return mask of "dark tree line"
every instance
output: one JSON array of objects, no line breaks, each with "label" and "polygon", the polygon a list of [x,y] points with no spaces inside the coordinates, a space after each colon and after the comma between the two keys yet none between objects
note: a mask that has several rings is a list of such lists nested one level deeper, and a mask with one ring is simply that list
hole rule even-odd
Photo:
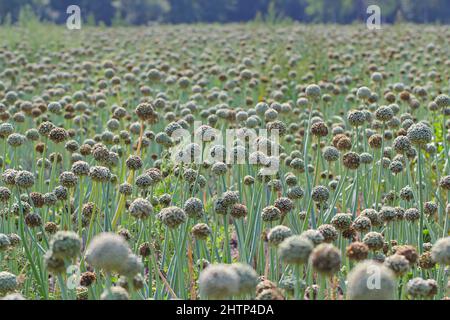
[{"label": "dark tree line", "polygon": [[288,19],[306,22],[329,23],[350,23],[363,20],[367,17],[366,9],[370,5],[375,4],[380,6],[383,22],[407,21],[421,23],[450,23],[450,0],[445,0],[0,0],[0,21],[7,23],[15,23],[20,19],[32,15],[42,21],[50,21],[62,24],[67,19],[66,8],[70,5],[74,4],[80,6],[84,20],[93,23],[103,23],[107,25],[122,24],[140,25],[154,21],[166,23],[227,22],[242,22],[257,19],[264,19],[274,21]]}]

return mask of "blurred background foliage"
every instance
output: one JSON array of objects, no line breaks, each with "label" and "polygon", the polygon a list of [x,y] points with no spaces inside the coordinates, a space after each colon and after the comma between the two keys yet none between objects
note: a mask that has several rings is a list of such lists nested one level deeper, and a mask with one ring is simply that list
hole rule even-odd
[{"label": "blurred background foliage", "polygon": [[402,22],[406,21],[420,23],[443,23],[448,24],[450,20],[450,0],[297,0],[0,0],[0,21],[4,24],[26,23],[31,20],[64,23],[67,18],[66,10],[68,6],[74,4],[80,6],[84,22],[91,24],[120,25],[140,25],[154,22],[167,23],[229,22],[262,21],[268,23],[295,20],[307,23],[352,23],[356,21],[364,21],[367,17],[366,9],[370,5],[375,4],[381,7],[382,20],[386,23]]}]

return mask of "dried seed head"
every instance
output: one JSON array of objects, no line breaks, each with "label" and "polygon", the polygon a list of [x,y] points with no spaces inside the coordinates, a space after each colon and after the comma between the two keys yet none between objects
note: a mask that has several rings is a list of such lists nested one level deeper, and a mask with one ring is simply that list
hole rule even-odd
[{"label": "dried seed head", "polygon": [[205,268],[200,274],[199,281],[199,285],[200,295],[205,298],[216,299],[222,299],[230,297],[238,293],[239,291],[239,277],[236,271],[227,265],[223,264],[212,264]]},{"label": "dried seed head", "polygon": [[418,261],[419,257],[419,256],[414,246],[408,245],[404,245],[400,246],[397,246],[393,247],[393,252],[396,254],[403,255],[408,260],[411,265],[413,265]]},{"label": "dried seed head", "polygon": [[[347,288],[347,298],[350,300],[390,300],[394,299],[396,284],[396,280],[392,271],[381,264],[371,261],[365,261],[358,264],[352,269],[347,278],[348,283]],[[379,286],[375,289],[367,284],[371,281],[370,279],[375,272],[379,275]]]},{"label": "dried seed head", "polygon": [[382,249],[384,244],[384,238],[382,234],[377,232],[369,232],[364,236],[363,241],[369,248],[370,250],[375,251]]},{"label": "dried seed head", "polygon": [[67,188],[73,188],[77,185],[78,181],[78,179],[76,175],[73,172],[67,171],[60,173],[59,180],[61,184],[61,185]]},{"label": "dried seed head", "polygon": [[195,238],[202,240],[205,240],[210,235],[212,231],[210,227],[207,224],[203,223],[198,223],[192,227],[191,232]]},{"label": "dried seed head", "polygon": [[351,260],[360,261],[365,260],[367,257],[369,252],[369,248],[365,243],[359,242],[354,242],[349,245],[348,245],[346,249],[346,253],[347,257]]},{"label": "dried seed head", "polygon": [[409,261],[402,255],[395,254],[386,258],[384,262],[384,265],[389,268],[398,276],[400,276],[404,274],[409,270],[410,266]]},{"label": "dried seed head", "polygon": [[371,221],[367,216],[359,215],[355,220],[352,225],[355,230],[359,232],[365,232],[369,231],[372,225]]},{"label": "dried seed head", "polygon": [[137,171],[138,170],[142,168],[143,164],[143,163],[140,157],[135,155],[130,155],[126,161],[126,165],[129,170]]},{"label": "dried seed head", "polygon": [[267,237],[268,241],[271,245],[277,246],[287,238],[291,236],[292,236],[292,232],[290,228],[287,227],[282,225],[278,225],[278,226],[273,227],[269,232]]},{"label": "dried seed head", "polygon": [[170,228],[175,228],[186,221],[186,214],[184,210],[180,208],[174,206],[170,206],[172,207],[163,208],[159,214],[159,217],[164,224]]},{"label": "dried seed head", "polygon": [[237,219],[244,218],[247,214],[247,208],[245,205],[237,203],[232,206],[230,210],[230,214],[233,218]]},{"label": "dried seed head", "polygon": [[345,167],[351,170],[355,170],[359,167],[360,163],[360,157],[357,153],[353,152],[347,152],[343,157],[343,163]]},{"label": "dried seed head", "polygon": [[107,272],[120,272],[129,255],[130,250],[126,242],[121,236],[111,233],[102,233],[95,236],[87,248],[85,257],[87,262],[94,267],[102,269]]},{"label": "dried seed head", "polygon": [[421,298],[430,297],[434,296],[437,292],[438,288],[438,285],[434,279],[431,279],[425,280],[419,277],[417,277],[408,281],[407,286],[406,284],[407,292],[412,298]]},{"label": "dried seed head", "polygon": [[433,138],[432,131],[428,126],[422,123],[418,123],[410,126],[407,131],[407,136],[412,144],[416,146],[423,146],[430,142]]},{"label": "dried seed head", "polygon": [[153,207],[149,201],[145,199],[141,198],[137,198],[131,203],[129,207],[129,211],[131,215],[132,216],[137,219],[141,219],[143,220],[147,218],[152,214],[153,214]]},{"label": "dried seed head", "polygon": [[328,128],[324,122],[318,121],[320,122],[316,122],[311,125],[311,134],[317,137],[324,137],[328,135]]},{"label": "dried seed head", "polygon": [[308,229],[310,230],[305,230],[305,231],[301,233],[301,236],[305,237],[310,240],[313,244],[315,246],[316,246],[324,242],[324,237],[320,231],[312,229]]},{"label": "dried seed head", "polygon": [[7,294],[8,293],[15,291],[18,286],[18,282],[16,276],[13,274],[6,271],[2,271],[1,273],[0,271],[0,295],[2,296]]},{"label": "dried seed head", "polygon": [[60,128],[56,127],[57,128],[54,128],[50,131],[48,136],[53,142],[57,144],[62,142],[66,140],[69,136],[67,132],[64,128]]},{"label": "dried seed head", "polygon": [[340,154],[339,150],[334,147],[330,146],[328,146],[324,148],[322,154],[325,160],[329,162],[333,162],[338,160],[340,155]]},{"label": "dried seed head", "polygon": [[334,241],[338,238],[338,232],[334,226],[330,224],[324,224],[318,227],[318,231],[322,234],[324,238],[324,242],[329,243],[330,243]]},{"label": "dried seed head", "polygon": [[431,250],[431,253],[433,260],[440,264],[445,265],[450,265],[450,237],[444,237],[446,238],[442,238],[438,239]]},{"label": "dried seed head", "polygon": [[311,263],[314,269],[319,273],[327,275],[331,275],[339,271],[341,263],[341,255],[339,249],[332,245],[333,244],[324,243],[317,246],[312,252],[310,258]]},{"label": "dried seed head", "polygon": [[352,216],[351,214],[343,213],[337,213],[331,220],[331,224],[337,229],[341,231],[348,230],[352,224]]},{"label": "dried seed head", "polygon": [[323,203],[327,201],[329,197],[329,189],[324,186],[318,185],[320,186],[315,186],[312,190],[311,196],[314,202]]},{"label": "dried seed head", "polygon": [[77,176],[85,176],[89,174],[90,168],[89,164],[87,162],[83,161],[77,161],[72,164],[71,171]]},{"label": "dried seed head", "polygon": [[31,188],[34,184],[35,179],[34,175],[30,172],[29,171],[21,170],[20,172],[19,170],[15,176],[15,185],[19,187],[20,188],[27,189]]},{"label": "dried seed head", "polygon": [[282,215],[280,210],[277,207],[273,206],[268,206],[264,208],[263,209],[261,215],[262,219],[264,222],[268,222],[275,221],[281,218]]},{"label": "dried seed head", "polygon": [[79,255],[81,248],[81,240],[75,232],[69,231],[59,231],[51,238],[50,245],[50,249],[53,253],[53,256],[58,258],[65,259],[69,260],[75,258]]},{"label": "dried seed head", "polygon": [[305,264],[308,260],[309,256],[311,253],[314,247],[313,243],[308,239],[304,237],[300,236],[292,236],[285,239],[278,247],[278,253],[282,261],[287,264]]}]

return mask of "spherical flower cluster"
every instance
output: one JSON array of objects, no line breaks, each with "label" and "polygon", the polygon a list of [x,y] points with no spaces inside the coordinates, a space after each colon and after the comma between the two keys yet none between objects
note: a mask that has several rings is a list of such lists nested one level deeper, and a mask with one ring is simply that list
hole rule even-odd
[{"label": "spherical flower cluster", "polygon": [[268,242],[272,245],[278,246],[281,243],[287,238],[291,236],[292,236],[292,232],[290,228],[287,227],[282,225],[280,225],[273,227],[269,232],[267,238],[268,238]]},{"label": "spherical flower cluster", "polygon": [[370,219],[372,226],[378,226],[382,224],[382,222],[381,218],[379,214],[375,209],[372,209],[368,208],[370,209],[365,209],[361,212],[361,216],[364,216]]},{"label": "spherical flower cluster", "polygon": [[172,207],[163,208],[159,214],[159,217],[162,222],[167,226],[172,229],[178,227],[178,226],[186,221],[186,214],[184,210],[180,208],[175,206],[170,206]]},{"label": "spherical flower cluster", "polygon": [[287,214],[290,211],[294,209],[294,204],[292,200],[288,198],[284,197],[282,197],[275,200],[274,205],[277,209],[278,208],[283,216]]},{"label": "spherical flower cluster", "polygon": [[450,237],[444,237],[446,238],[441,238],[437,240],[433,247],[431,251],[431,253],[433,260],[440,264],[445,265],[450,265]]},{"label": "spherical flower cluster", "polygon": [[369,247],[365,244],[361,242],[354,242],[349,245],[348,245],[346,249],[346,253],[347,257],[351,260],[359,261],[364,260],[367,258],[369,251]]},{"label": "spherical flower cluster", "polygon": [[341,213],[337,213],[331,220],[331,224],[337,229],[341,231],[348,230],[352,224],[352,216],[351,214]]},{"label": "spherical flower cluster", "polygon": [[85,258],[88,263],[94,267],[102,269],[106,272],[120,272],[128,258],[130,251],[127,243],[121,236],[111,233],[100,233],[92,239],[86,251]]},{"label": "spherical flower cluster", "polygon": [[264,208],[263,209],[261,215],[263,221],[268,222],[275,221],[281,218],[282,213],[281,212],[277,207],[273,206],[268,206]]},{"label": "spherical flower cluster", "polygon": [[405,257],[411,265],[413,265],[418,261],[419,257],[419,256],[414,246],[408,245],[399,245],[401,246],[396,246],[392,248],[394,253]]},{"label": "spherical flower cluster", "polygon": [[292,236],[285,239],[278,247],[278,253],[280,258],[284,263],[289,264],[305,264],[308,260],[309,256],[314,248],[314,245],[311,240],[301,236]]},{"label": "spherical flower cluster", "polygon": [[90,168],[89,175],[90,176],[92,180],[103,183],[109,181],[111,177],[111,173],[109,169],[105,167],[101,166],[94,166]]},{"label": "spherical flower cluster", "polygon": [[332,146],[328,146],[323,149],[322,154],[324,159],[329,162],[337,161],[339,158],[340,154],[339,150]]},{"label": "spherical flower cluster", "polygon": [[199,284],[200,295],[205,298],[214,299],[222,299],[230,297],[239,293],[239,276],[235,270],[224,264],[212,264],[207,267],[201,272],[198,280]]},{"label": "spherical flower cluster", "polygon": [[315,186],[312,190],[311,196],[313,200],[314,201],[320,203],[326,202],[328,200],[329,196],[329,189],[324,186],[318,185],[320,186]]},{"label": "spherical flower cluster", "polygon": [[310,259],[312,265],[314,269],[319,273],[327,275],[331,275],[335,273],[340,269],[341,261],[341,256],[340,252],[336,247],[331,244],[323,243],[314,248],[311,254]]},{"label": "spherical flower cluster", "polygon": [[450,106],[450,97],[448,95],[442,94],[438,96],[437,96],[434,101],[436,103],[439,108],[445,108]]},{"label": "spherical flower cluster", "polygon": [[397,276],[400,276],[404,274],[409,270],[410,266],[409,261],[402,255],[395,254],[386,258],[384,262],[384,265],[391,269]]},{"label": "spherical flower cluster", "polygon": [[212,231],[210,227],[207,224],[203,223],[198,223],[192,227],[191,232],[195,238],[202,240],[204,240],[210,235]]},{"label": "spherical flower cluster", "polygon": [[364,236],[363,241],[369,248],[370,250],[375,251],[382,249],[384,245],[384,238],[382,234],[377,232],[369,232]]},{"label": "spherical flower cluster", "polygon": [[312,229],[308,229],[301,233],[301,237],[302,236],[308,239],[316,246],[322,243],[325,239],[321,232],[317,230]]},{"label": "spherical flower cluster", "polygon": [[140,157],[135,155],[130,155],[126,161],[126,165],[129,170],[133,170],[136,171],[142,168],[143,164],[143,163]]},{"label": "spherical flower cluster", "polygon": [[158,116],[153,107],[150,103],[141,103],[136,107],[135,111],[136,115],[143,121],[149,121],[150,123],[154,123],[158,118]]},{"label": "spherical flower cluster", "polygon": [[204,209],[203,208],[203,204],[201,200],[197,198],[190,198],[185,201],[183,209],[188,216],[192,218],[198,218],[202,217]]},{"label": "spherical flower cluster", "polygon": [[434,296],[437,292],[438,288],[438,285],[434,279],[431,279],[425,280],[419,277],[417,277],[408,281],[407,285],[406,286],[408,295],[409,295],[414,298],[421,298],[430,297]]},{"label": "spherical flower cluster", "polygon": [[50,249],[54,257],[62,259],[72,259],[78,256],[80,252],[81,248],[81,241],[77,234],[71,231],[59,231],[51,238],[50,245]]},{"label": "spherical flower cluster", "polygon": [[16,289],[18,285],[17,278],[15,275],[5,271],[1,271],[3,272],[0,272],[0,295],[4,295],[10,292],[12,292]]},{"label": "spherical flower cluster", "polygon": [[425,145],[431,141],[433,136],[432,134],[432,130],[426,125],[422,123],[417,123],[410,126],[407,131],[407,136],[411,143],[412,144],[420,147]]},{"label": "spherical flower cluster", "polygon": [[356,231],[361,232],[365,232],[369,231],[372,225],[371,221],[367,216],[359,215],[354,221],[352,225]]},{"label": "spherical flower cluster", "polygon": [[375,112],[375,116],[377,120],[384,122],[386,122],[392,119],[394,115],[394,113],[391,107],[389,106],[380,106]]},{"label": "spherical flower cluster", "polygon": [[90,167],[88,163],[84,161],[77,161],[72,164],[71,171],[77,176],[85,176],[89,175],[90,169]]},{"label": "spherical flower cluster", "polygon": [[395,219],[397,215],[397,212],[395,208],[387,206],[383,206],[380,210],[379,213],[379,217],[385,222],[389,222]]},{"label": "spherical flower cluster", "polygon": [[153,215],[153,207],[151,203],[147,200],[142,198],[136,198],[130,205],[129,207],[129,211],[131,215],[135,218],[140,219],[144,219],[148,218],[152,213]]},{"label": "spherical flower cluster", "polygon": [[366,119],[365,115],[362,111],[358,110],[353,110],[349,112],[347,116],[347,119],[350,125],[356,127],[363,125]]},{"label": "spherical flower cluster", "polygon": [[311,98],[315,100],[319,98],[321,94],[321,90],[319,86],[314,84],[312,84],[307,86],[305,91],[308,98]]},{"label": "spherical flower cluster", "polygon": [[410,208],[405,211],[404,216],[405,220],[412,222],[417,221],[420,217],[420,211],[416,208]]},{"label": "spherical flower cluster", "polygon": [[323,224],[318,227],[318,231],[321,233],[324,238],[324,242],[330,243],[336,240],[337,240],[339,234],[338,233],[338,232],[334,226],[330,224]]},{"label": "spherical flower cluster", "polygon": [[59,179],[61,185],[67,188],[72,188],[76,186],[78,182],[78,178],[77,177],[74,173],[69,171],[65,171],[60,174]]},{"label": "spherical flower cluster", "polygon": [[[363,261],[365,262],[358,263],[350,272],[347,278],[347,299],[352,300],[390,300],[394,299],[396,284],[396,280],[393,272],[388,268],[380,264],[373,261]],[[372,281],[374,274],[380,275],[377,282],[377,288]]]},{"label": "spherical flower cluster", "polygon": [[242,263],[235,263],[230,265],[230,268],[235,271],[239,278],[238,285],[238,293],[241,295],[248,294],[254,292],[256,287],[258,283],[258,275],[254,269],[250,266],[246,264]]},{"label": "spherical flower cluster", "polygon": [[246,206],[242,204],[237,203],[232,206],[230,210],[230,214],[233,218],[237,219],[244,218],[247,214],[248,211]]},{"label": "spherical flower cluster", "polygon": [[31,188],[34,184],[35,179],[34,175],[30,172],[29,171],[21,170],[20,172],[19,170],[15,176],[15,185],[16,185],[20,188],[26,189]]}]

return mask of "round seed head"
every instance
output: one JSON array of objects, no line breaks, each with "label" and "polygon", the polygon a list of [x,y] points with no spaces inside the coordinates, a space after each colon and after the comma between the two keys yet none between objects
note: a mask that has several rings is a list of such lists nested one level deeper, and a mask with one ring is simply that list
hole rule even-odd
[{"label": "round seed head", "polygon": [[409,139],[412,145],[419,146],[423,146],[430,142],[431,142],[433,136],[432,134],[432,130],[426,125],[422,123],[419,123],[411,125],[407,131],[407,136]]},{"label": "round seed head", "polygon": [[142,198],[137,198],[130,204],[129,209],[130,214],[135,218],[144,220],[148,218],[152,213],[153,215],[153,207],[151,203],[147,200]]},{"label": "round seed head", "polygon": [[203,204],[201,200],[197,198],[190,198],[185,201],[184,208],[185,213],[191,218],[199,218],[203,216],[204,208],[203,209]]},{"label": "round seed head", "polygon": [[292,236],[292,232],[290,228],[287,227],[282,225],[278,225],[278,226],[273,227],[269,232],[267,237],[269,244],[276,246],[277,246],[287,238],[291,236]]},{"label": "round seed head", "polygon": [[81,241],[76,233],[71,231],[59,231],[51,238],[50,245],[50,249],[53,253],[53,256],[62,259],[67,259],[67,260],[75,258],[79,255],[81,248]]},{"label": "round seed head", "polygon": [[279,244],[278,249],[278,253],[282,261],[287,264],[305,264],[308,260],[309,256],[314,248],[313,242],[304,237],[300,236],[292,236],[287,238]]},{"label": "round seed head", "polygon": [[324,242],[324,237],[320,231],[312,229],[308,229],[310,230],[305,230],[305,231],[301,233],[301,236],[305,237],[310,240],[313,244],[315,246],[316,246]]},{"label": "round seed head", "polygon": [[382,249],[384,245],[384,238],[382,234],[377,232],[369,232],[364,236],[363,241],[369,248],[370,250],[375,251]]},{"label": "round seed head", "polygon": [[186,221],[186,214],[184,210],[180,208],[174,206],[170,206],[172,207],[163,208],[159,214],[159,217],[164,224],[170,228],[175,228]]},{"label": "round seed head", "polygon": [[384,262],[384,265],[389,268],[398,276],[400,276],[404,274],[409,270],[410,266],[409,261],[402,255],[395,254],[386,258]]},{"label": "round seed head", "polygon": [[324,242],[329,243],[333,242],[333,241],[337,240],[339,234],[338,233],[338,232],[334,226],[330,224],[324,224],[318,227],[318,231],[322,234],[324,238]]},{"label": "round seed head", "polygon": [[346,254],[347,256],[350,260],[359,261],[365,260],[367,258],[369,251],[369,249],[367,245],[361,242],[352,242],[351,244],[347,246],[346,250]]},{"label": "round seed head", "polygon": [[2,296],[10,292],[11,292],[15,291],[18,285],[17,279],[15,275],[11,273],[5,271],[1,271],[3,272],[0,272],[0,295]]},{"label": "round seed head", "polygon": [[202,240],[205,240],[210,235],[212,231],[210,227],[207,224],[203,223],[198,223],[192,227],[191,232],[195,238]]},{"label": "round seed head", "polygon": [[87,262],[94,267],[102,269],[107,272],[120,272],[129,255],[130,250],[125,240],[121,236],[111,233],[101,233],[93,238],[86,251],[86,255],[85,257]]},{"label": "round seed head", "polygon": [[319,273],[327,275],[331,275],[339,271],[341,262],[341,255],[339,249],[332,245],[333,244],[323,243],[314,248],[311,254],[310,259],[312,265],[315,270]]},{"label": "round seed head", "polygon": [[242,294],[246,294],[253,293],[258,283],[258,276],[255,270],[250,266],[246,264],[240,263],[235,263],[230,265],[230,268],[235,271],[238,277],[238,293],[242,295]]},{"label": "round seed head", "polygon": [[445,265],[450,265],[450,237],[444,237],[446,238],[442,238],[438,239],[431,250],[431,255],[433,260],[440,264]]},{"label": "round seed head", "polygon": [[236,271],[228,265],[222,264],[212,264],[207,267],[200,273],[199,280],[199,285],[200,295],[205,298],[214,299],[222,299],[227,298],[239,293],[239,277]]},{"label": "round seed head", "polygon": [[[358,263],[350,272],[347,278],[347,299],[352,300],[390,300],[394,299],[396,284],[395,276],[391,270],[383,265],[373,261],[363,261],[365,262]],[[372,283],[375,274],[379,280],[379,286],[374,287],[375,283]]]}]

